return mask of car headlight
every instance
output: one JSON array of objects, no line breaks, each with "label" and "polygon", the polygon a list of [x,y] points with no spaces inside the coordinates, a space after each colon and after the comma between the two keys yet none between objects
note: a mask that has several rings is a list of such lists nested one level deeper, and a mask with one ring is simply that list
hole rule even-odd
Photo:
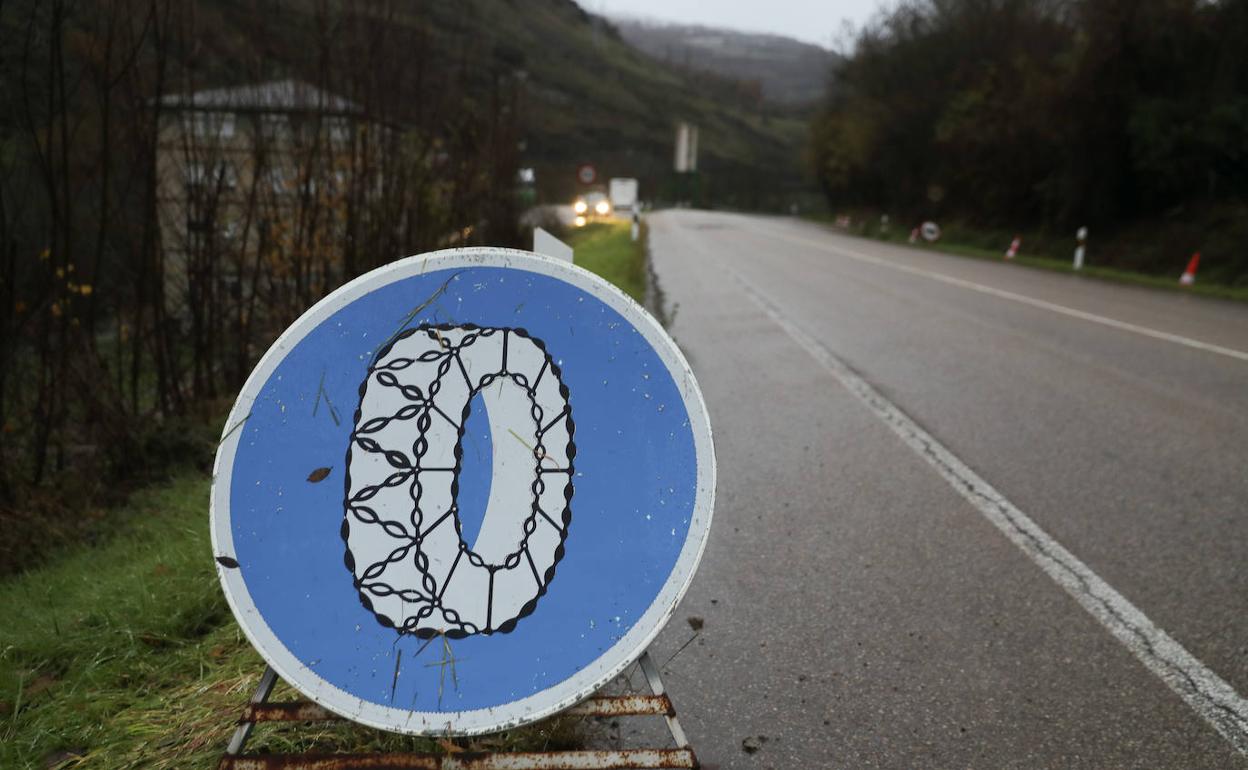
[{"label": "car headlight", "polygon": [[573,208],[575,213],[579,215],[586,213],[588,207],[586,202],[582,200],[577,200],[574,204]]},{"label": "car headlight", "polygon": [[575,218],[574,223],[576,227],[581,227],[585,226],[587,221],[585,217],[581,215],[579,215]]},{"label": "car headlight", "polygon": [[604,215],[608,214],[610,210],[610,204],[606,201],[599,201],[595,207],[595,211],[600,215]]}]

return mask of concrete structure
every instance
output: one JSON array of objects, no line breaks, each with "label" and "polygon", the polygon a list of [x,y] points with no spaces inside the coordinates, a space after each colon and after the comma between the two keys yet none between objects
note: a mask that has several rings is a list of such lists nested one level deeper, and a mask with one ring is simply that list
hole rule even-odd
[{"label": "concrete structure", "polygon": [[358,105],[297,80],[271,82],[164,96],[157,153],[159,218],[165,266],[166,307],[173,316],[184,315],[194,293],[208,290],[210,281],[225,299],[243,300],[249,292],[249,276],[264,273],[266,278],[289,282],[298,291],[332,280],[337,243],[343,234],[349,196],[361,192],[350,187],[361,184],[363,113]]}]

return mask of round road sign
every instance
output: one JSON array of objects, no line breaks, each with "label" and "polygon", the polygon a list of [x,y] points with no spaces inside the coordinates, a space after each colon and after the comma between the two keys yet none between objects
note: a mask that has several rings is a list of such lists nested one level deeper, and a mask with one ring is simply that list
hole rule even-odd
[{"label": "round road sign", "polygon": [[597,176],[595,167],[590,164],[581,164],[577,170],[577,179],[583,184],[588,185],[593,184],[596,180]]},{"label": "round road sign", "polygon": [[941,230],[939,225],[931,221],[925,221],[921,227],[921,234],[924,239],[929,242],[935,242],[941,237]]},{"label": "round road sign", "polygon": [[480,734],[547,717],[589,696],[639,656],[669,618],[700,560],[712,516],[715,468],[709,421],[697,384],[680,351],[653,318],[618,290],[579,267],[526,252],[480,248],[438,252],[399,261],[346,284],[299,318],[263,357],[238,396],[217,454],[211,516],[214,556],[227,599],[249,640],[283,678],[314,701],[354,721],[407,734]]}]

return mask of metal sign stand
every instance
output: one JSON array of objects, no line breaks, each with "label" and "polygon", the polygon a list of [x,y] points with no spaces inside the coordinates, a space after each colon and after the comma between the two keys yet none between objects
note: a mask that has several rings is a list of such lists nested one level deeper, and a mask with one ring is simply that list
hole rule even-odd
[{"label": "metal sign stand", "polygon": [[674,707],[661,679],[659,669],[647,650],[637,661],[652,694],[596,695],[562,713],[567,715],[588,717],[663,716],[676,748],[654,748],[544,752],[465,752],[450,754],[399,753],[377,754],[281,754],[243,755],[243,750],[256,724],[264,722],[316,722],[341,721],[340,717],[310,701],[267,702],[278,679],[273,667],[266,667],[255,692],[239,719],[237,727],[218,766],[218,770],[358,770],[384,768],[420,770],[598,770],[648,768],[699,768],[699,763],[679,723]]},{"label": "metal sign stand", "polygon": [[[715,460],[709,416],[689,363],[658,321],[604,280],[561,260],[510,249],[472,247],[418,255],[390,263],[338,288],[299,317],[266,352],[239,392],[217,451],[210,511],[216,573],[239,625],[271,668],[265,671],[218,765],[223,769],[473,768],[698,768],[646,643],[664,626],[690,584],[708,537],[714,510]],[[662,716],[675,747],[551,752],[496,752],[497,740],[467,751],[442,739],[499,732],[558,713],[579,717]],[[287,723],[307,735],[310,723],[340,720],[430,736],[445,751],[333,753],[331,747],[243,752],[258,723]],[[432,642],[482,635],[501,635],[474,648],[471,709],[442,709],[444,663],[458,689],[452,654],[418,680],[414,673],[400,684],[395,632]],[[609,502],[610,516],[577,516],[575,543],[614,544],[565,560],[577,486],[583,500]],[[603,678],[637,662],[650,692],[602,688]],[[394,663],[388,704],[369,664],[391,655]],[[309,700],[270,702],[278,673]],[[577,474],[576,457],[616,463],[615,474]],[[292,534],[287,507],[314,512],[318,519]],[[481,462],[461,463],[464,441],[482,439]],[[471,506],[475,534],[465,541],[459,504]],[[560,624],[541,629],[542,618],[522,621],[536,612],[559,613]],[[340,420],[332,400],[358,406],[350,420]],[[540,605],[557,566],[559,596]],[[594,629],[606,606],[615,608],[612,628]],[[547,665],[552,644],[567,653],[566,665]],[[315,403],[292,418],[287,407],[311,400],[316,383]],[[635,743],[667,745],[667,739],[646,734]],[[399,686],[411,700],[410,707],[393,705]],[[337,590],[310,591],[328,581],[337,581]],[[508,494],[521,494],[525,505],[510,505]],[[439,683],[435,703],[426,681]]]}]

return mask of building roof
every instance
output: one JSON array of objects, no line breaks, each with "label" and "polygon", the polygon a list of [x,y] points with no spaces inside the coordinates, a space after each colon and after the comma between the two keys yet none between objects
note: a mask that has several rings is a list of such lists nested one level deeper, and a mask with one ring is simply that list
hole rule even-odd
[{"label": "building roof", "polygon": [[358,114],[363,111],[358,105],[342,97],[329,93],[303,81],[287,79],[277,81],[224,88],[202,90],[191,93],[165,95],[161,100],[163,105],[195,110],[217,110],[271,112],[306,112]]}]

